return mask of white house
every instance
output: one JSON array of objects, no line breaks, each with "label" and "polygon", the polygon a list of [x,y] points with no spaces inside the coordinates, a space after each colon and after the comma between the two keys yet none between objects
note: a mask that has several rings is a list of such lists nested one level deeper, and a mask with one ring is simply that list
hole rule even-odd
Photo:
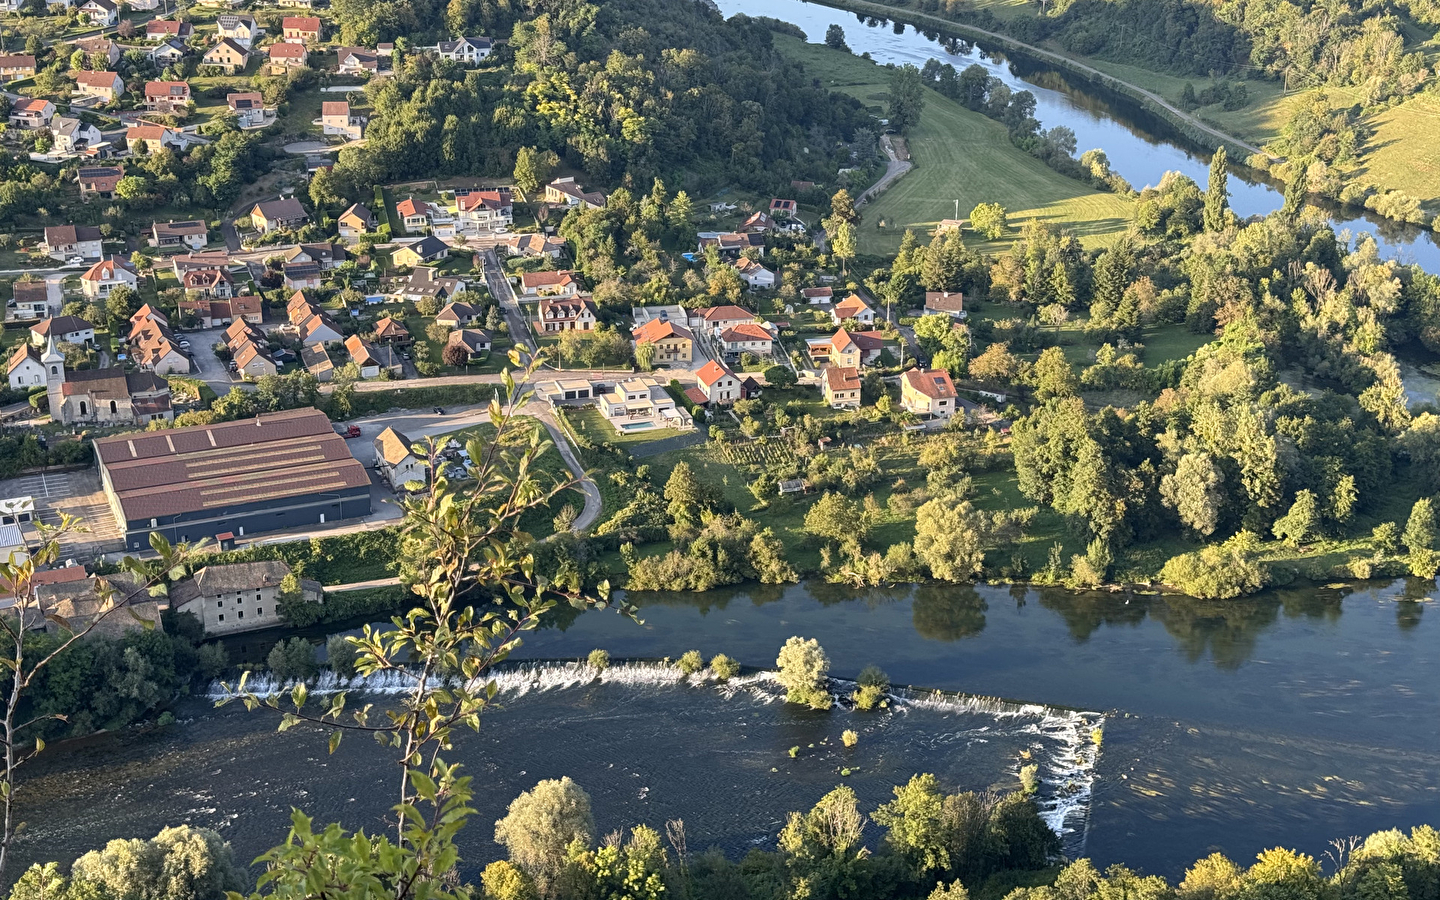
[{"label": "white house", "polygon": [[700,388],[708,402],[723,405],[729,405],[741,399],[741,380],[725,366],[712,360],[696,372]]},{"label": "white house", "polygon": [[374,439],[375,459],[381,473],[396,491],[403,490],[407,483],[417,482],[423,486],[428,482],[428,462],[416,456],[412,449],[413,441],[392,427],[388,427]]},{"label": "white house", "polygon": [[116,287],[125,286],[134,290],[138,283],[138,277],[127,259],[112,255],[95,264],[81,276],[83,293],[88,299],[106,298]]},{"label": "white house", "polygon": [[440,41],[436,48],[438,54],[441,58],[457,61],[469,65],[476,64],[489,56],[492,50],[492,42],[489,38],[479,37],[462,37],[453,41]]},{"label": "white house", "polygon": [[95,337],[94,325],[86,320],[76,316],[61,315],[45,319],[30,328],[30,342],[35,346],[44,348],[51,339],[81,346],[94,343]]},{"label": "white house", "polygon": [[50,127],[54,142],[54,150],[65,153],[75,153],[85,150],[94,144],[100,143],[102,139],[102,132],[93,125],[76,118],[61,116],[56,116],[52,121]]},{"label": "white house", "polygon": [[44,366],[40,362],[41,350],[28,343],[21,343],[16,345],[7,365],[7,373],[9,385],[12,390],[23,390],[46,385]]},{"label": "white house", "polygon": [[766,290],[774,288],[776,283],[776,274],[750,259],[742,257],[736,262],[735,267],[752,290],[761,289]]},{"label": "white house", "polygon": [[250,50],[253,44],[263,33],[263,29],[258,24],[254,17],[247,14],[221,14],[216,20],[218,36],[223,39],[228,38],[246,50]]},{"label": "white house", "polygon": [[771,353],[773,345],[773,336],[766,328],[757,323],[742,323],[723,330],[718,339],[722,349],[726,354],[737,355],[743,352],[748,352],[763,356]]},{"label": "white house", "polygon": [[89,0],[79,7],[79,11],[87,15],[90,24],[106,27],[113,26],[118,22],[119,8],[118,4],[109,0]]},{"label": "white house", "polygon": [[875,312],[858,294],[852,293],[834,306],[831,311],[833,323],[839,324],[852,319],[864,325],[873,325],[875,318]]},{"label": "white house", "polygon": [[688,413],[677,405],[659,380],[647,375],[620,382],[613,392],[596,395],[597,407],[618,433],[623,434],[663,427],[690,428],[694,424]]}]

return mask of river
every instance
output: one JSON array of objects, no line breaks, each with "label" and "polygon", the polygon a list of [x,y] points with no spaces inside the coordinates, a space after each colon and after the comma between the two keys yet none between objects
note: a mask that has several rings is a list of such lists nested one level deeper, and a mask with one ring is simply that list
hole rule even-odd
[{"label": "river", "polygon": [[[750,586],[701,594],[639,595],[643,626],[604,611],[570,616],[528,636],[519,658],[574,660],[601,646],[618,659],[726,652],[750,667],[766,668],[789,635],[815,636],[830,655],[834,677],[853,677],[866,663],[880,664],[896,682],[918,686],[883,713],[807,712],[786,706],[763,673],[726,688],[681,684],[673,670],[646,663],[616,668],[599,683],[567,664],[535,662],[502,678],[504,711],[488,716],[481,736],[462,735],[451,757],[477,776],[479,814],[461,839],[467,876],[496,854],[489,827],[512,797],[541,778],[569,774],[592,792],[601,831],[683,816],[692,850],[716,844],[733,854],[771,843],[788,810],[805,808],[838,782],[850,783],[870,809],[913,772],[932,771],[953,789],[1012,787],[1023,750],[1041,766],[1043,799],[1070,852],[1178,878],[1190,861],[1218,849],[1243,862],[1276,843],[1320,854],[1332,838],[1440,820],[1440,616],[1432,609],[1435,587],[1400,581],[1391,584],[1273,591],[1236,603],[1205,603],[1183,598],[980,586],[924,586],[862,592],[816,582],[784,587]],[[178,725],[95,737],[54,748],[29,769],[20,799],[31,823],[20,856],[66,858],[116,837],[147,835],[181,821],[219,828],[247,860],[282,836],[291,805],[352,827],[378,828],[388,805],[395,768],[370,741],[351,739],[331,758],[320,733],[304,727],[276,735],[272,718],[231,706],[217,711],[199,698],[180,704]],[[927,696],[933,688],[1012,699],[1008,702]],[[273,635],[252,635],[233,650],[261,654]],[[861,733],[855,749],[838,746],[847,727]],[[1103,746],[1097,754],[1088,736],[1103,720]]]},{"label": "river", "polygon": [[[1036,98],[1035,118],[1046,128],[1065,125],[1075,132],[1079,152],[1094,148],[1104,149],[1114,169],[1137,188],[1156,185],[1166,171],[1180,171],[1193,179],[1204,189],[1208,179],[1209,154],[1190,147],[1163,122],[1121,100],[1113,103],[1071,80],[1062,71],[1029,61],[1018,67],[1001,52],[986,47],[984,42],[963,42],[958,52],[910,25],[884,23],[856,13],[802,0],[713,0],[724,15],[766,16],[792,23],[804,30],[810,42],[821,43],[829,24],[843,26],[847,43],[855,54],[868,53],[878,64],[923,64],[932,57],[961,69],[977,63],[1015,90],[1029,90]],[[1331,217],[1337,232],[1374,234],[1384,257],[1422,265],[1427,271],[1440,272],[1440,249],[1432,232],[1375,217],[1338,214]],[[1281,207],[1283,194],[1264,182],[1247,180],[1242,172],[1232,170],[1229,185],[1231,207],[1241,216],[1265,214]]]}]

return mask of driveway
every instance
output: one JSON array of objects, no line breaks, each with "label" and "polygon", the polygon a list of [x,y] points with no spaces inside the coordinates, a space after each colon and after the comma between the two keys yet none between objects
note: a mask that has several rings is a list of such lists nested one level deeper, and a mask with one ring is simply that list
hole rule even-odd
[{"label": "driveway", "polygon": [[505,275],[495,250],[492,246],[484,252],[484,276],[490,292],[500,303],[504,311],[512,340],[522,341],[532,354],[536,352],[537,346],[528,328],[523,311]]},{"label": "driveway", "polygon": [[199,377],[220,395],[228,393],[231,387],[240,382],[231,377],[227,364],[216,355],[214,348],[215,344],[223,342],[225,338],[224,328],[207,329],[185,332],[179,336],[190,343],[191,357],[195,370],[192,374]]},{"label": "driveway", "polygon": [[858,208],[874,198],[896,180],[912,168],[914,164],[908,160],[901,160],[893,145],[890,135],[882,135],[881,141],[888,158],[886,173],[873,185],[864,191],[856,201],[854,205]]}]

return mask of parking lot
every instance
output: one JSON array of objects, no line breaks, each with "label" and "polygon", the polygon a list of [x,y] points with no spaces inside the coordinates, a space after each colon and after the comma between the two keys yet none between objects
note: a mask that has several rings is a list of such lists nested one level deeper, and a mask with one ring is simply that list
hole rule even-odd
[{"label": "parking lot", "polygon": [[[87,563],[102,554],[122,551],[124,546],[118,526],[100,484],[98,471],[95,467],[82,470],[28,475],[0,481],[0,498],[34,497],[38,520],[49,525],[58,525],[62,512],[78,518],[86,531],[67,534],[61,537],[61,560],[73,559]],[[38,542],[38,530],[26,525],[24,531],[27,541]]]}]

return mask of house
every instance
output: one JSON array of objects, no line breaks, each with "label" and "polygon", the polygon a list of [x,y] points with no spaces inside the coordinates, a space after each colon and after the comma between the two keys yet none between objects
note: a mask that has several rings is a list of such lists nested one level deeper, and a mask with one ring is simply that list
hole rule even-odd
[{"label": "house", "polygon": [[51,101],[35,98],[14,101],[9,116],[9,121],[12,126],[30,129],[36,129],[48,126],[55,114],[55,106]]},{"label": "house", "polygon": [[720,306],[701,308],[690,311],[688,324],[692,328],[702,328],[717,334],[728,328],[755,321],[756,317],[754,313],[734,305],[724,305]]},{"label": "house", "polygon": [[79,11],[87,16],[90,24],[103,27],[109,27],[117,24],[119,13],[119,5],[111,0],[88,0],[79,7]]},{"label": "house", "polygon": [[343,247],[332,243],[309,243],[295,246],[283,253],[281,258],[285,262],[313,262],[320,266],[322,271],[328,271],[337,267],[347,259],[347,254]]},{"label": "house", "polygon": [[319,288],[324,278],[319,263],[308,262],[282,263],[283,284],[288,289],[295,290]]},{"label": "house", "polygon": [[157,222],[152,225],[152,237],[149,243],[153,246],[161,249],[187,247],[193,250],[202,250],[208,244],[208,228],[205,222],[200,220],[189,220],[181,222],[172,221],[164,223]]},{"label": "house", "polygon": [[0,81],[7,82],[32,77],[36,74],[36,60],[33,55],[11,54],[0,54]]},{"label": "house", "polygon": [[489,38],[479,37],[462,37],[453,41],[440,41],[436,47],[437,53],[442,59],[454,60],[469,65],[476,64],[489,56],[492,50],[493,44]]},{"label": "house", "polygon": [[926,291],[923,311],[928,314],[943,313],[954,319],[961,320],[966,318],[967,314],[964,308],[964,297],[962,292]]},{"label": "house", "polygon": [[250,341],[260,343],[266,343],[265,333],[243,318],[234,318],[230,325],[224,331],[226,346],[233,347],[244,341]]},{"label": "house", "polygon": [[77,179],[82,199],[87,201],[91,198],[112,199],[119,182],[124,176],[124,169],[119,166],[105,166],[101,167],[82,167],[78,170]]},{"label": "house", "polygon": [[948,372],[942,369],[931,370],[909,369],[901,375],[901,404],[904,409],[922,418],[936,420],[948,420],[954,415],[958,407],[956,390]]},{"label": "house", "polygon": [[74,225],[50,226],[44,229],[41,247],[50,256],[58,260],[63,260],[78,256],[87,260],[98,259],[102,254],[102,236],[99,228],[94,226]]},{"label": "house", "polygon": [[304,345],[338,342],[343,340],[343,336],[328,315],[318,311],[313,311],[308,315],[302,318],[296,325],[299,336]]},{"label": "house", "polygon": [[75,73],[77,92],[82,96],[93,96],[108,102],[114,101],[124,93],[124,82],[116,73],[109,71],[92,72],[86,71]]},{"label": "house", "polygon": [[[52,634],[83,634],[87,640],[98,639],[117,641],[131,635],[149,630],[164,631],[159,603],[149,595],[149,589],[129,575],[117,573],[102,577],[87,575],[83,566],[72,566],[81,577],[54,577],[69,569],[38,573],[31,582],[37,611],[44,611],[43,629]],[[9,558],[8,550],[0,549],[0,559]],[[25,558],[26,554],[17,551],[16,560]],[[66,623],[63,631],[59,621]],[[8,542],[0,542],[2,549]],[[51,576],[42,581],[40,576]]]},{"label": "house", "polygon": [[217,32],[222,41],[229,40],[243,49],[248,51],[264,32],[253,16],[246,14],[222,14],[216,18]]},{"label": "house", "polygon": [[[182,287],[187,291],[197,291],[205,298],[229,299],[234,296],[234,280],[227,269],[198,269],[186,272],[181,281]],[[227,320],[233,317],[228,315],[223,317]]]},{"label": "house", "polygon": [[231,263],[229,256],[224,250],[179,254],[169,258],[172,270],[177,277],[183,277],[184,272],[194,269],[203,268],[214,268],[229,267]]},{"label": "house", "polygon": [[554,205],[559,204],[568,207],[582,206],[593,209],[603,209],[606,203],[606,195],[601,192],[585,192],[572,176],[556,179],[545,187],[544,202]]},{"label": "house", "polygon": [[15,345],[7,364],[7,376],[10,389],[17,392],[45,384],[45,369],[41,362],[41,350],[30,343],[23,342]]},{"label": "house", "polygon": [[265,234],[275,230],[297,230],[308,222],[308,217],[301,203],[292,196],[257,203],[250,209],[250,217],[254,226],[260,233]]},{"label": "house", "polygon": [[859,408],[861,404],[861,377],[858,368],[841,366],[830,366],[824,370],[822,385],[823,400],[833,409],[852,408]]},{"label": "house", "polygon": [[148,372],[125,373],[121,368],[92,369],[67,372],[64,368],[63,357],[51,341],[40,360],[46,369],[47,393],[52,420],[64,424],[95,424],[108,425],[143,424],[153,421],[169,421],[173,416],[169,384],[163,378]]},{"label": "house", "polygon": [[262,95],[257,92],[227,93],[227,107],[231,113],[235,115],[238,127],[243,129],[262,126],[265,122],[265,112]]},{"label": "house", "polygon": [[773,347],[773,336],[765,327],[757,323],[751,322],[732,326],[722,331],[718,338],[722,351],[729,355],[737,355],[743,352],[753,353],[760,356],[770,355]]},{"label": "house", "polygon": [[143,148],[145,152],[152,154],[157,153],[167,147],[180,151],[185,150],[191,142],[184,133],[162,125],[140,121],[127,124],[126,137],[127,145],[132,152],[137,152]]},{"label": "house", "polygon": [[483,357],[490,352],[492,345],[492,339],[488,332],[481,329],[461,328],[452,331],[447,339],[447,346],[454,345],[460,345],[466,349],[468,356],[468,361],[473,362]]},{"label": "house", "polygon": [[[273,627],[282,624],[281,591],[285,579],[293,573],[290,566],[282,560],[263,560],[250,562],[206,566],[192,576],[172,585],[168,593],[171,608],[178,612],[188,612],[198,617],[206,635],[222,635]],[[322,589],[318,582],[302,579],[299,583],[301,601],[319,604],[322,600]]]},{"label": "house", "polygon": [[94,344],[95,332],[93,324],[79,317],[63,315],[45,319],[30,328],[30,341],[34,346],[43,347],[51,340],[83,346]]},{"label": "house", "polygon": [[354,240],[375,230],[377,223],[376,217],[368,208],[356,202],[340,214],[337,220],[338,232],[341,238]]},{"label": "house", "polygon": [[508,238],[505,245],[509,256],[537,257],[546,256],[558,260],[564,248],[564,242],[557,238],[536,233],[517,234]]},{"label": "house", "polygon": [[747,250],[754,250],[756,255],[763,256],[765,252],[764,235],[755,233],[711,233],[701,233],[698,238],[698,250],[703,254],[711,245],[716,247],[722,258],[733,260],[739,257]]},{"label": "house", "polygon": [[344,345],[351,358],[359,368],[362,378],[371,378],[379,376],[382,370],[388,370],[397,375],[403,373],[403,367],[397,355],[388,346],[377,346],[363,340],[357,334],[345,338]]},{"label": "house", "polygon": [[401,216],[403,229],[408,232],[420,232],[430,227],[435,220],[442,217],[448,222],[453,220],[449,215],[433,204],[422,201],[417,201],[413,198],[408,198],[396,204],[397,213]]},{"label": "house", "polygon": [[751,290],[762,289],[774,289],[776,282],[776,277],[774,273],[749,258],[741,257],[734,265]]},{"label": "house", "polygon": [[494,190],[456,190],[457,227],[461,231],[468,234],[502,231],[513,224],[513,197],[510,189],[503,188]]},{"label": "house", "polygon": [[769,208],[770,215],[776,219],[793,217],[798,210],[798,205],[797,201],[789,199],[781,199],[777,198],[770,201]]},{"label": "house", "polygon": [[166,41],[172,37],[184,42],[194,35],[193,25],[188,22],[177,21],[165,19],[152,19],[145,24],[145,36],[147,40],[156,41]]},{"label": "house", "polygon": [[349,140],[359,140],[363,137],[366,121],[364,117],[351,115],[349,102],[345,101],[323,101],[320,122],[324,134],[341,136]]},{"label": "house", "polygon": [[552,403],[557,403],[563,401],[587,401],[599,397],[593,386],[589,381],[578,379],[567,379],[547,382],[539,386],[538,392]]},{"label": "house", "polygon": [[282,74],[290,68],[305,68],[308,64],[308,52],[304,45],[300,44],[284,42],[278,42],[268,46],[268,63],[271,74]]},{"label": "house", "polygon": [[521,297],[528,299],[548,297],[572,297],[579,293],[579,284],[570,270],[524,273],[521,277]]},{"label": "house", "polygon": [[162,113],[170,113],[185,109],[191,98],[190,86],[184,81],[148,81],[145,86],[145,106],[147,110]]},{"label": "house", "polygon": [[438,238],[432,235],[427,236],[412,244],[392,251],[391,260],[394,265],[401,267],[413,267],[429,262],[435,262],[448,256],[450,247]]},{"label": "house", "polygon": [[377,52],[363,48],[351,47],[340,47],[337,53],[338,61],[337,71],[341,74],[361,75],[366,74],[373,75],[379,72],[379,56]]},{"label": "house", "polygon": [[150,305],[146,303],[130,317],[130,331],[126,338],[127,343],[138,340],[146,329],[169,329],[169,318]]},{"label": "house", "polygon": [[306,16],[287,16],[282,19],[282,42],[306,44],[320,42],[322,35],[322,25],[320,17]]},{"label": "house", "polygon": [[395,294],[403,299],[414,302],[431,296],[442,303],[466,289],[466,283],[460,278],[441,274],[438,270],[428,267],[418,267],[396,287]]},{"label": "house", "polygon": [[741,398],[741,382],[730,369],[718,362],[711,360],[696,373],[699,389],[704,395],[707,403],[713,403],[721,405],[730,405]]},{"label": "house", "polygon": [[857,293],[852,293],[843,300],[836,304],[831,311],[832,320],[836,324],[840,324],[849,320],[853,320],[864,325],[873,325],[875,318],[874,310]]},{"label": "house", "polygon": [[253,341],[244,341],[234,352],[232,360],[235,364],[237,373],[248,379],[255,379],[278,373],[279,367],[266,346]]},{"label": "house", "polygon": [[139,281],[133,267],[127,258],[111,255],[95,264],[81,276],[82,290],[85,296],[90,299],[107,298],[114,289],[123,286],[134,291]]},{"label": "house", "polygon": [[6,321],[41,320],[59,310],[63,297],[59,283],[55,284],[54,297],[52,301],[50,284],[42,280],[35,281],[17,281],[12,284],[12,300],[7,308]]},{"label": "house", "polygon": [[177,38],[169,38],[151,48],[148,52],[149,59],[155,63],[158,68],[162,68],[180,61],[189,54],[188,47]]},{"label": "house", "polygon": [[689,364],[693,359],[694,341],[692,333],[684,326],[673,323],[665,318],[656,318],[648,320],[637,328],[633,329],[632,334],[636,345],[649,344],[653,346],[655,351],[654,362],[668,364],[677,362]]},{"label": "house", "polygon": [[200,297],[193,299],[183,299],[178,302],[178,308],[187,323],[200,328],[208,329],[234,324],[234,312],[231,302],[227,299],[212,299]]},{"label": "house", "polygon": [[203,65],[216,67],[231,75],[244,70],[249,61],[249,50],[237,42],[229,38],[222,38],[219,42],[211,47],[203,54],[202,61]]},{"label": "house", "polygon": [[131,346],[131,356],[136,365],[143,371],[153,372],[155,376],[162,377],[173,374],[188,374],[191,369],[190,360],[180,349],[167,328],[155,327],[143,331],[139,340]]},{"label": "house", "polygon": [[402,491],[407,484],[418,482],[422,488],[428,483],[429,461],[417,456],[413,449],[414,441],[392,427],[387,427],[374,439],[375,461],[381,475],[387,479],[395,491]]},{"label": "house", "polygon": [[99,128],[78,118],[62,116],[57,116],[51,121],[50,129],[54,141],[53,151],[64,153],[79,153],[101,144],[103,140],[103,135]]},{"label": "house", "polygon": [[833,288],[829,287],[810,287],[801,289],[801,296],[805,301],[807,305],[818,305],[831,302],[833,295]]},{"label": "house", "polygon": [[72,43],[75,48],[85,53],[89,60],[97,62],[103,59],[105,66],[113,67],[118,63],[121,57],[121,49],[116,43],[101,36],[94,36],[76,40]]},{"label": "house", "polygon": [[593,331],[598,320],[594,303],[587,297],[570,297],[566,298],[547,298],[539,300],[537,321],[541,324],[540,330],[547,333],[570,331]]},{"label": "house", "polygon": [[335,367],[323,343],[302,345],[300,355],[301,365],[321,383],[327,383],[332,380]]},{"label": "house", "polygon": [[776,230],[777,224],[768,214],[762,211],[758,211],[750,215],[737,229],[737,233],[758,233]]},{"label": "house", "polygon": [[454,329],[477,323],[485,316],[485,308],[479,305],[462,302],[449,302],[435,317],[436,322]]},{"label": "house", "polygon": [[278,6],[285,8],[308,9],[312,9],[314,5],[314,0],[278,0]]},{"label": "house", "polygon": [[884,333],[876,331],[851,332],[841,327],[831,338],[807,338],[807,352],[814,364],[857,368],[874,363],[881,355],[884,349]]},{"label": "house", "polygon": [[646,375],[628,379],[617,384],[614,391],[596,395],[597,407],[618,433],[625,434],[665,427],[693,428],[693,421],[686,410],[679,407],[658,379]]},{"label": "house", "polygon": [[377,322],[375,328],[375,340],[390,345],[404,347],[413,344],[414,339],[404,324],[390,316],[386,316]]}]

